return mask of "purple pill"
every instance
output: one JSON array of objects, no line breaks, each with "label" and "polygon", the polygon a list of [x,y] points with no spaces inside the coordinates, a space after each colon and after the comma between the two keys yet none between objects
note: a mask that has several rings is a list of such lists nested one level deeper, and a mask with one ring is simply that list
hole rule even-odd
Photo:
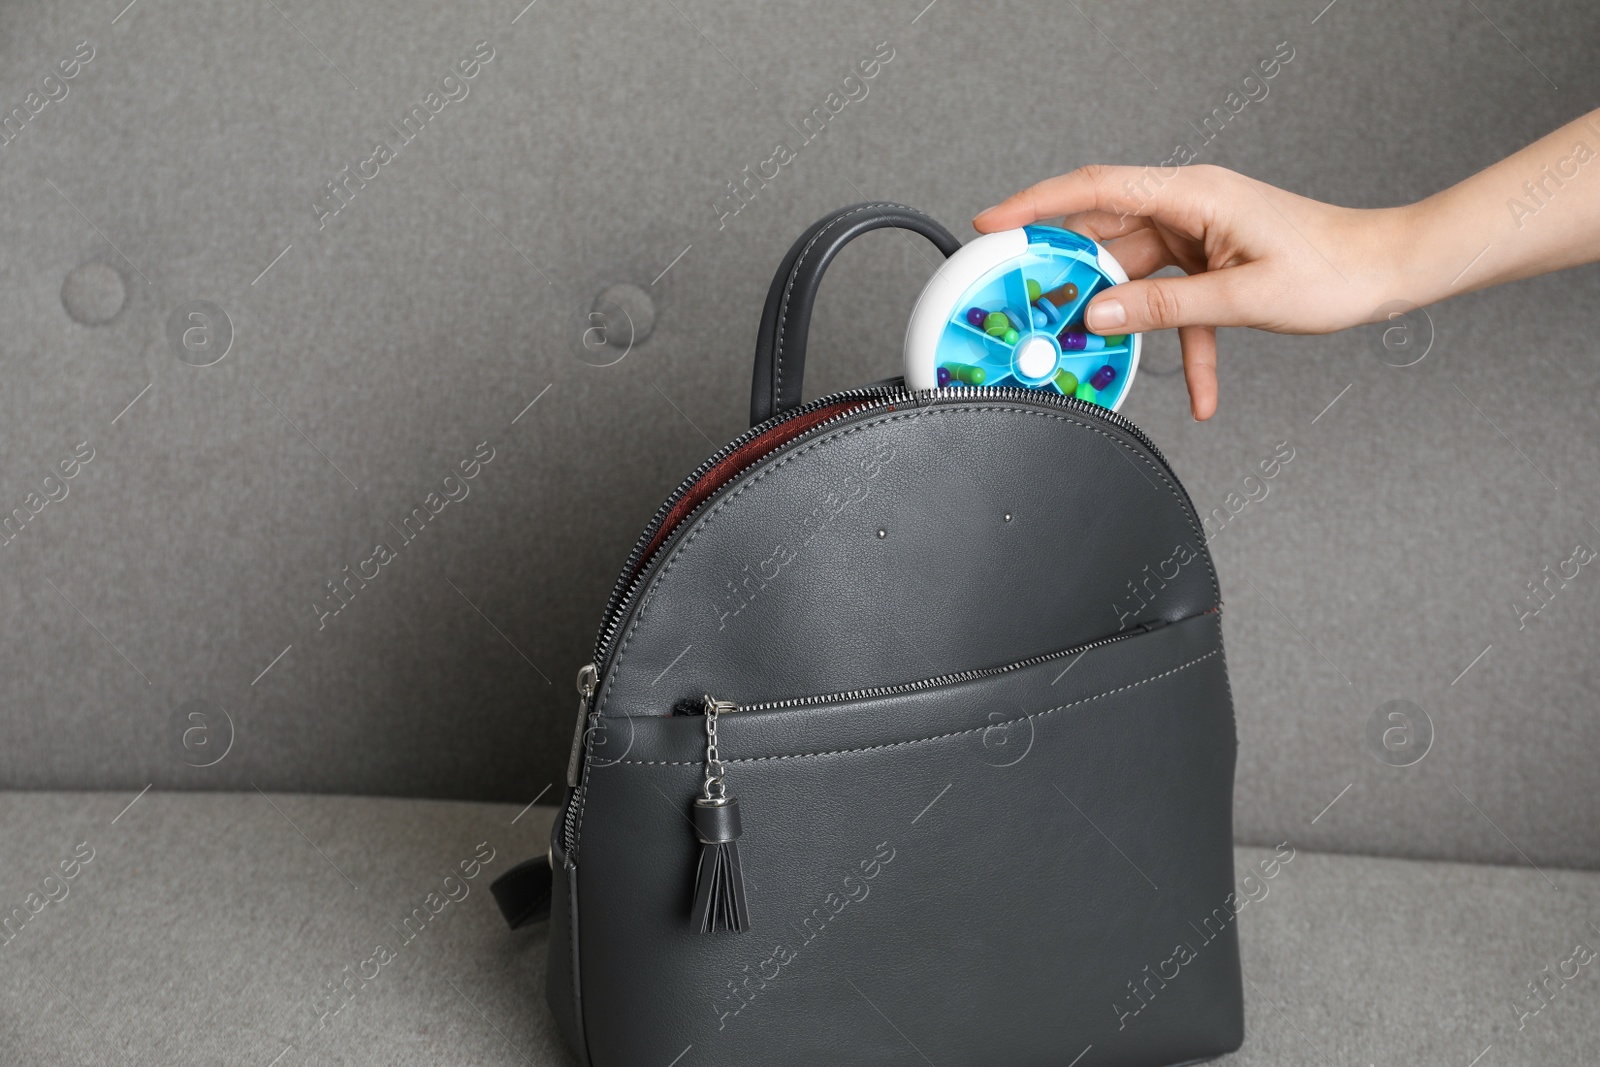
[{"label": "purple pill", "polygon": [[966,313],[966,321],[971,325],[977,328],[983,328],[984,321],[987,315],[986,310],[976,307],[972,307]]},{"label": "purple pill", "polygon": [[1087,342],[1086,333],[1068,330],[1062,333],[1058,339],[1063,350],[1070,351],[1080,351],[1086,348]]},{"label": "purple pill", "polygon": [[1091,385],[1098,391],[1103,390],[1115,380],[1117,371],[1111,366],[1106,364],[1093,374],[1089,380]]},{"label": "purple pill", "polygon": [[951,380],[951,372],[944,366],[937,367],[937,381],[938,387],[943,388],[948,386]]}]

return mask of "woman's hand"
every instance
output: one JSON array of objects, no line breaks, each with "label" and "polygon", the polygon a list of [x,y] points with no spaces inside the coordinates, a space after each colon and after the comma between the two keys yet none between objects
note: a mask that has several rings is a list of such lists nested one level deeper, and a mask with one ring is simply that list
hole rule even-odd
[{"label": "woman's hand", "polygon": [[[1085,328],[1103,335],[1178,328],[1193,417],[1208,420],[1217,408],[1217,326],[1247,326],[1280,333],[1326,333],[1381,318],[1380,306],[1398,295],[1398,263],[1407,244],[1414,208],[1364,210],[1335,207],[1293,194],[1220,167],[1203,165],[1167,168],[1090,166],[1035,184],[976,216],[974,227],[985,233],[1064,215],[1064,226],[1102,241],[1134,280],[1096,295],[1086,309]],[[1180,267],[1188,277],[1147,278],[1168,265]]]}]

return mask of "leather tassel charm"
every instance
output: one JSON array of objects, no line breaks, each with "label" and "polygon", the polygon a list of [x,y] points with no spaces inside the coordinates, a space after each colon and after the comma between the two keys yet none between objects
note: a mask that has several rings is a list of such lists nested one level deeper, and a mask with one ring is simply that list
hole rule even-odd
[{"label": "leather tassel charm", "polygon": [[717,749],[717,717],[720,712],[734,709],[734,705],[705,697],[706,744],[705,773],[701,795],[693,802],[691,818],[701,845],[690,920],[699,933],[707,933],[722,929],[738,932],[748,931],[750,926],[737,841],[742,831],[738,801],[727,793],[723,766]]},{"label": "leather tassel charm", "polygon": [[691,920],[699,932],[707,933],[721,928],[743,933],[750,929],[737,841],[740,830],[738,801],[728,797],[713,801],[703,797],[694,802],[693,820],[702,845],[698,866]]}]

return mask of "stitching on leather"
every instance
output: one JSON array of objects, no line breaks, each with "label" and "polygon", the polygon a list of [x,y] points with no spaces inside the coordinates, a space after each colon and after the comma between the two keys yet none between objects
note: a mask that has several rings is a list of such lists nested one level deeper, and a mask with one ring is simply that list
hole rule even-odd
[{"label": "stitching on leather", "polygon": [[[1237,759],[1238,741],[1238,726],[1236,708],[1233,697],[1231,682],[1231,678],[1225,656],[1222,664],[1224,684],[1227,696],[1234,733],[1235,760]],[[1219,651],[1222,647],[1222,638],[1219,613],[1218,620],[1217,638]]]},{"label": "stitching on leather", "polygon": [[[689,547],[723,510],[748,489],[811,450],[846,440],[852,434],[887,423],[934,415],[950,415],[976,411],[1043,417],[1091,430],[1122,448],[1147,465],[1167,486],[1205,548],[1205,540],[1192,506],[1180,489],[1159,467],[1139,450],[1099,427],[1066,413],[997,405],[972,406],[964,404],[958,407],[929,406],[907,413],[899,413],[858,424],[825,435],[787,454],[740,485],[714,506],[674,551],[641,599],[616,651],[616,663],[600,693],[594,709],[603,716],[616,676],[620,673],[633,635],[643,623],[656,591]],[[584,823],[585,806],[581,807],[574,825],[573,854],[575,864]],[[1213,603],[1220,605],[1220,590],[1213,562],[1207,550],[1205,557],[1213,591]]]},{"label": "stitching on leather", "polygon": [[[1220,654],[1220,647],[1201,656],[1156,675],[1059,706],[1005,721],[972,728],[953,731],[918,739],[846,749],[807,753],[724,759],[725,764],[764,762],[840,755],[903,747],[966,735],[1040,718],[1074,707],[1089,703],[1166,678]],[[699,766],[702,761],[637,761],[622,759],[616,763],[643,766]]]},{"label": "stitching on leather", "polygon": [[578,906],[575,871],[568,871],[569,887],[569,900],[568,907],[569,933],[568,955],[571,976],[570,985],[572,992],[572,1012],[577,1035],[583,1048],[585,1062],[592,1062],[588,1054],[588,1046],[584,1023],[581,989],[579,985],[579,970],[576,911]]},{"label": "stitching on leather", "polygon": [[870,202],[837,216],[821,229],[803,249],[792,270],[780,304],[774,352],[774,378],[773,413],[778,414],[778,403],[781,398],[782,368],[784,334],[791,294],[805,260],[815,245],[828,233],[854,215],[868,211],[880,211],[886,207],[920,215],[914,208],[890,202]]}]

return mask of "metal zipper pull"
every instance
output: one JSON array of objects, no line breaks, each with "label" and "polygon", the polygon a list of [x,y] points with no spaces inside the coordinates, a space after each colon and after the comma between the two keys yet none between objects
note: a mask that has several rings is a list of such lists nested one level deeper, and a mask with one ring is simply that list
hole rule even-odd
[{"label": "metal zipper pull", "polygon": [[737,799],[727,794],[724,765],[718,750],[717,723],[719,714],[736,710],[736,705],[726,701],[718,701],[707,695],[704,699],[706,741],[701,795],[693,802],[691,819],[702,846],[698,863],[691,912],[691,923],[703,934],[721,928],[737,932],[746,932],[750,927],[737,842],[742,830]]},{"label": "metal zipper pull", "polygon": [[580,699],[577,718],[567,771],[567,784],[569,788],[575,788],[579,785],[585,735],[587,731],[591,700],[597,686],[598,675],[595,663],[589,663],[580,668],[576,682]]}]

